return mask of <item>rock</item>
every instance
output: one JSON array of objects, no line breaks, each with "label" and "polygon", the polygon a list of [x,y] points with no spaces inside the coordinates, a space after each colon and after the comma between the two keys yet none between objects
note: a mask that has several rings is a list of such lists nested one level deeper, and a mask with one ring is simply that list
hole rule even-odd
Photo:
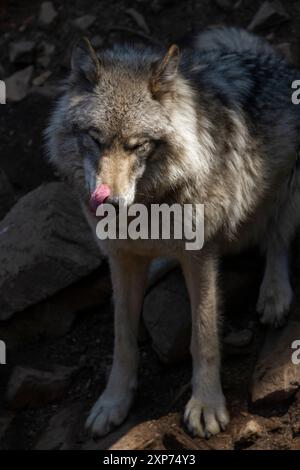
[{"label": "rock", "polygon": [[6,399],[10,409],[14,409],[37,408],[58,400],[63,397],[77,369],[63,366],[58,366],[51,371],[44,371],[20,366],[16,366],[12,373],[7,388]]},{"label": "rock", "polygon": [[298,391],[297,392],[295,396],[295,398],[296,402],[300,404],[300,390]]},{"label": "rock", "polygon": [[281,418],[277,417],[268,417],[270,418],[266,418],[264,421],[265,428],[267,432],[271,432],[273,434],[281,434],[285,432],[285,428]]},{"label": "rock", "polygon": [[150,29],[145,20],[144,16],[135,9],[134,8],[130,8],[126,10],[125,10],[128,15],[132,18],[133,18],[138,27],[142,30],[148,34],[150,34]]},{"label": "rock", "polygon": [[54,7],[52,2],[50,1],[45,1],[47,2],[43,2],[40,8],[39,17],[38,21],[41,25],[48,26],[54,21],[58,14]]},{"label": "rock", "polygon": [[42,50],[43,54],[48,55],[52,55],[54,53],[55,49],[55,45],[46,41],[44,41],[41,43],[41,47],[40,49]]},{"label": "rock", "polygon": [[15,195],[12,187],[5,173],[0,169],[0,220],[3,219],[3,218],[14,204],[15,202]]},{"label": "rock", "polygon": [[5,412],[0,415],[0,441],[4,438],[7,431],[14,417],[14,414],[11,412]]},{"label": "rock", "polygon": [[6,93],[7,101],[11,101],[16,102],[20,101],[25,98],[28,92],[33,72],[33,66],[29,66],[15,73],[9,77],[5,80],[6,86]]},{"label": "rock", "polygon": [[191,323],[190,304],[183,277],[180,271],[177,269],[165,278],[147,294],[144,302],[143,315],[146,327],[151,337],[153,346],[159,357],[165,363],[170,363],[185,358],[189,352],[191,329]]},{"label": "rock", "polygon": [[148,281],[148,285],[147,288],[150,289],[156,285],[171,272],[174,268],[178,266],[178,262],[176,260],[164,258],[157,258],[151,263]]},{"label": "rock", "polygon": [[43,86],[32,86],[30,92],[32,94],[40,96],[47,99],[51,100],[55,99],[58,95],[60,90],[57,86],[45,83]]},{"label": "rock", "polygon": [[35,450],[67,450],[74,446],[73,437],[75,426],[80,416],[81,407],[77,404],[76,405],[72,405],[62,409],[52,416],[46,428],[41,434],[35,447]]},{"label": "rock", "polygon": [[238,431],[237,430],[235,441],[236,439],[236,446],[244,448],[250,447],[257,439],[261,437],[263,433],[263,429],[261,425],[254,419],[250,419],[245,424],[244,422]]},{"label": "rock", "polygon": [[38,57],[37,62],[39,65],[45,69],[49,66],[51,62],[51,58],[50,56],[42,55]]},{"label": "rock", "polygon": [[81,211],[76,196],[71,192],[69,187],[62,183],[49,183],[38,188],[20,199],[17,203],[0,223],[0,320],[5,320],[9,318],[16,312],[20,311],[45,299],[89,274],[99,267],[102,261],[101,254],[89,227]]},{"label": "rock", "polygon": [[248,329],[244,329],[244,330],[237,331],[233,331],[226,335],[224,339],[224,344],[230,346],[237,348],[242,348],[248,346],[251,342],[253,337],[253,333],[252,330]]},{"label": "rock", "polygon": [[27,41],[23,40],[25,41],[19,41],[11,43],[9,47],[9,58],[12,63],[16,62],[19,63],[31,63],[33,59],[33,52],[35,48],[35,43],[32,41],[27,40]]},{"label": "rock", "polygon": [[60,337],[69,332],[78,314],[96,307],[100,309],[102,305],[110,299],[112,292],[110,278],[107,267],[105,264],[91,274],[59,292],[50,298],[30,307],[24,311],[20,312],[8,321],[0,323],[0,337],[8,346],[10,350],[15,350],[36,342]]},{"label": "rock", "polygon": [[289,61],[292,62],[293,56],[292,58],[291,44],[286,42],[287,43],[282,43],[275,46],[276,50],[284,57]]},{"label": "rock", "polygon": [[37,59],[37,63],[43,67],[46,68],[50,65],[52,58],[52,56],[55,50],[55,45],[46,41],[43,41],[40,46],[39,49],[40,54],[38,58]]},{"label": "rock", "polygon": [[152,420],[144,423],[139,424],[133,427],[126,433],[113,443],[109,448],[110,451],[142,450],[154,448],[162,450],[160,441],[161,433],[156,421]]},{"label": "rock", "polygon": [[270,32],[269,34],[265,36],[265,39],[269,42],[271,43],[274,42],[275,38],[275,36],[274,32]]},{"label": "rock", "polygon": [[139,421],[138,417],[134,415],[132,410],[129,416],[121,425],[114,429],[107,435],[101,438],[96,440],[91,438],[84,442],[80,450],[98,450],[96,451],[103,450],[107,450],[121,439],[131,432],[131,429],[135,427]]},{"label": "rock", "polygon": [[300,338],[300,322],[295,321],[291,321],[283,330],[269,331],[255,368],[252,385],[251,396],[253,404],[260,405],[265,405],[279,403],[291,398],[297,391],[300,385],[300,369],[299,365],[294,365],[292,361],[292,353],[293,355],[292,343]]},{"label": "rock", "polygon": [[153,13],[157,14],[159,13],[165,8],[172,4],[173,0],[152,0],[150,4],[150,7],[153,12]]},{"label": "rock", "polygon": [[215,2],[220,9],[227,11],[234,9],[237,2],[235,1],[237,0],[215,0]]},{"label": "rock", "polygon": [[95,22],[96,18],[94,15],[91,15],[87,14],[74,20],[73,23],[76,27],[84,31],[85,30],[89,29],[90,26]]},{"label": "rock", "polygon": [[296,437],[300,437],[300,423],[299,419],[298,419],[294,421],[292,425],[292,430],[294,439]]},{"label": "rock", "polygon": [[51,75],[51,72],[49,71],[45,71],[33,79],[32,82],[33,86],[40,86],[44,84]]},{"label": "rock", "polygon": [[273,1],[265,1],[261,6],[249,25],[248,28],[251,31],[257,31],[261,29],[266,28],[270,26],[274,26],[279,24],[290,19],[289,15],[287,13],[282,4],[279,0],[275,0]]},{"label": "rock", "polygon": [[300,438],[294,438],[291,444],[291,448],[289,450],[299,451],[300,447]]},{"label": "rock", "polygon": [[114,444],[107,448],[111,451],[142,450],[150,452],[162,450],[175,451],[188,451],[211,450],[214,448],[204,439],[194,439],[186,434],[182,429],[181,416],[179,413],[169,413],[168,415],[156,420],[149,421],[145,421],[134,426],[120,438],[115,440]]},{"label": "rock", "polygon": [[91,42],[92,46],[96,49],[101,47],[103,45],[104,41],[104,39],[99,35],[97,35],[92,37]]}]

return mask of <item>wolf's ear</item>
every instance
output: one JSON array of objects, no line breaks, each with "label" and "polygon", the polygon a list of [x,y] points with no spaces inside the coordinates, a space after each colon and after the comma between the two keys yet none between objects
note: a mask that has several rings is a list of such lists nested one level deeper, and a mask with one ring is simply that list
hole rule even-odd
[{"label": "wolf's ear", "polygon": [[175,83],[180,57],[180,51],[178,45],[172,45],[169,49],[167,53],[164,57],[162,61],[157,61],[153,63],[151,68],[150,89],[154,97],[158,98],[165,94],[173,91],[175,87]]},{"label": "wolf's ear", "polygon": [[100,63],[96,53],[91,44],[89,40],[85,36],[75,44],[72,52],[71,63],[72,72],[77,76],[80,76],[86,79],[92,83],[96,83],[100,76]]}]

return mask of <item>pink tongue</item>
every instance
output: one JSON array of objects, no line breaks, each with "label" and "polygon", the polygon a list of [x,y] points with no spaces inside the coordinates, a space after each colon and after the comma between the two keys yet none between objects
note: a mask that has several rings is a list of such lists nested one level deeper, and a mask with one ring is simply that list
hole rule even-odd
[{"label": "pink tongue", "polygon": [[96,213],[97,208],[102,204],[103,204],[110,194],[110,190],[109,186],[105,184],[100,184],[92,194],[90,200],[90,207],[93,212]]}]

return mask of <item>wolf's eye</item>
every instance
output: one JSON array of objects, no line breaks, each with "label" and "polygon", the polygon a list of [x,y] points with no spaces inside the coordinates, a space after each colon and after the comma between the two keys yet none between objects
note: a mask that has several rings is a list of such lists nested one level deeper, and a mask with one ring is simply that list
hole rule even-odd
[{"label": "wolf's eye", "polygon": [[146,140],[142,142],[139,142],[131,146],[128,146],[128,150],[135,153],[139,156],[147,156],[154,150],[155,146],[155,142],[150,140]]},{"label": "wolf's eye", "polygon": [[151,142],[149,141],[145,141],[145,142],[137,146],[137,149],[136,149],[139,154],[145,154],[149,152],[151,148]]}]

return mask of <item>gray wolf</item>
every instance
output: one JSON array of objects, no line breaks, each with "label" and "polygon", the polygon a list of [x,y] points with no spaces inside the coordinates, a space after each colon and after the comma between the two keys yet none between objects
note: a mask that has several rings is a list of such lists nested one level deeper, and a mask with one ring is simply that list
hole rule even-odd
[{"label": "gray wolf", "polygon": [[107,386],[89,415],[87,425],[94,435],[104,435],[126,418],[132,402],[137,383],[138,354],[137,331],[149,266],[154,258],[169,256],[178,260],[182,267],[191,301],[192,321],[191,351],[193,362],[192,395],[185,408],[184,420],[189,432],[206,438],[226,428],[229,419],[220,378],[218,261],[222,253],[235,252],[250,245],[258,245],[266,256],[266,264],[257,304],[262,323],[277,326],[283,323],[293,297],[289,277],[289,249],[300,214],[298,153],[300,141],[300,108],[291,103],[291,84],[298,76],[298,71],[277,54],[268,44],[242,30],[226,28],[206,31],[197,37],[193,46],[181,51],[174,45],[166,52],[149,47],[120,45],[96,54],[87,40],[81,41],[73,52],[71,73],[51,118],[46,134],[50,159],[76,192],[94,231],[96,219],[88,208],[91,195],[95,204],[103,202],[98,188],[106,188],[106,201],[118,206],[121,197],[129,207],[133,203],[199,203],[205,205],[205,243],[203,249],[196,253],[187,251],[180,240],[108,240],[99,244],[109,261],[114,292],[115,314],[114,360]]}]

